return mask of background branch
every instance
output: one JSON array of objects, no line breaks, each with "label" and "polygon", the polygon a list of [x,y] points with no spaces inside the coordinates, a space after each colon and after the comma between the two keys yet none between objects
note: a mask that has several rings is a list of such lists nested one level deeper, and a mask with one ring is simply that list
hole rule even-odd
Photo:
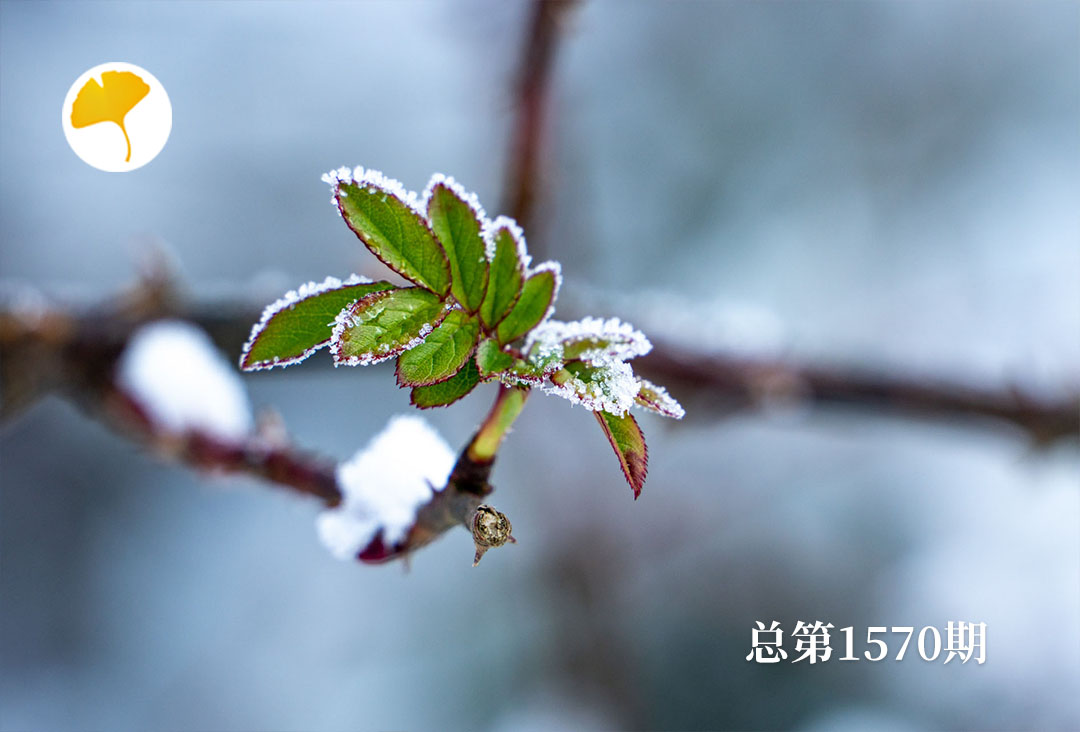
[{"label": "background branch", "polygon": [[[532,231],[534,206],[538,191],[542,189],[543,177],[540,165],[545,124],[550,96],[550,83],[555,56],[563,25],[577,0],[535,0],[532,7],[530,24],[523,49],[518,81],[515,118],[501,210],[513,218],[527,231]],[[530,246],[535,256],[543,257],[531,238]]]}]

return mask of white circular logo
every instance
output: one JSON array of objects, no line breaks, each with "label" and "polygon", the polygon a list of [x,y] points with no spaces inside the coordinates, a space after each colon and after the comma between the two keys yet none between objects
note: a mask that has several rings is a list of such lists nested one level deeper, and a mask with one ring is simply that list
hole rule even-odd
[{"label": "white circular logo", "polygon": [[165,89],[153,75],[136,65],[120,62],[110,62],[93,67],[80,75],[70,88],[65,98],[62,111],[62,123],[66,139],[75,153],[87,164],[106,172],[127,172],[141,167],[155,158],[166,144],[172,127],[172,107]]}]

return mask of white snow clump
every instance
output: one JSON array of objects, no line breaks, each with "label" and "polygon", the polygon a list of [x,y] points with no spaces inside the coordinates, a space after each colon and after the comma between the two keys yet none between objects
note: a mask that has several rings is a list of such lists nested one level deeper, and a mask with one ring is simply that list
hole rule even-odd
[{"label": "white snow clump", "polygon": [[191,430],[208,433],[214,437],[229,440],[243,440],[252,430],[253,421],[250,403],[241,379],[201,329],[184,321],[162,320],[142,326],[133,334],[119,360],[116,375],[116,385],[140,405],[158,428],[178,434]]},{"label": "white snow clump", "polygon": [[391,419],[386,428],[350,460],[338,466],[336,477],[344,499],[338,507],[322,512],[317,519],[317,531],[322,542],[336,558],[354,560],[382,530],[382,542],[389,548],[405,539],[416,518],[417,510],[433,498],[433,489],[445,486],[457,458],[442,437],[420,417],[400,415]]}]

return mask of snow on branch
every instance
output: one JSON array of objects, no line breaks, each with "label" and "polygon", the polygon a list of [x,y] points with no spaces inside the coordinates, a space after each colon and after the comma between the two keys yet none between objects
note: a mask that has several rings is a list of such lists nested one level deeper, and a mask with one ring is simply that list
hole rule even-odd
[{"label": "snow on branch", "polygon": [[385,429],[351,459],[337,467],[337,480],[343,494],[343,502],[337,507],[323,512],[318,518],[317,525],[320,538],[335,557],[344,560],[353,560],[379,536],[386,547],[400,547],[416,522],[418,509],[432,500],[435,490],[445,486],[455,463],[455,455],[441,436],[421,417],[400,415],[391,419]]}]

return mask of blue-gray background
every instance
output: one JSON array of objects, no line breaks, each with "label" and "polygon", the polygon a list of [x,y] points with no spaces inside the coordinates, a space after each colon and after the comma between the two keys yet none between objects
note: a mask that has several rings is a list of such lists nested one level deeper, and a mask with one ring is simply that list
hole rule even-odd
[{"label": "blue-gray background", "polygon": [[[1018,432],[993,423],[970,429],[849,414],[781,409],[724,419],[701,410],[682,425],[643,417],[653,459],[644,497],[634,503],[592,418],[558,399],[532,399],[497,468],[497,505],[511,516],[520,542],[472,567],[469,537],[457,531],[415,557],[411,571],[336,563],[316,541],[312,505],[248,481],[210,481],[152,460],[59,400],[42,403],[0,435],[0,729],[697,729],[794,727],[799,729],[1060,728],[1080,726],[1080,473],[1075,442],[1036,453]],[[779,353],[1055,394],[1080,372],[1080,7],[1075,3],[692,3],[588,2],[572,17],[557,64],[536,247],[565,264],[567,308],[629,318],[651,333],[730,352]],[[375,166],[418,190],[434,170],[455,175],[497,213],[513,109],[511,89],[527,12],[519,3],[55,3],[0,3],[0,273],[8,288],[84,304],[126,285],[147,246],[168,246],[195,296],[271,298],[304,280],[381,271],[334,215],[319,174],[340,164]],[[140,64],[162,80],[174,107],[173,135],[159,158],[133,174],[103,174],[83,164],[65,144],[59,111],[66,89],[84,69],[112,59]],[[745,662],[753,621],[830,621],[838,628],[986,621],[989,659],[982,667],[919,660],[762,666]],[[408,404],[387,370],[333,371],[321,359],[291,371],[245,376],[255,404],[279,408],[299,442],[344,459]],[[488,407],[487,393],[429,417],[457,447]]]}]

